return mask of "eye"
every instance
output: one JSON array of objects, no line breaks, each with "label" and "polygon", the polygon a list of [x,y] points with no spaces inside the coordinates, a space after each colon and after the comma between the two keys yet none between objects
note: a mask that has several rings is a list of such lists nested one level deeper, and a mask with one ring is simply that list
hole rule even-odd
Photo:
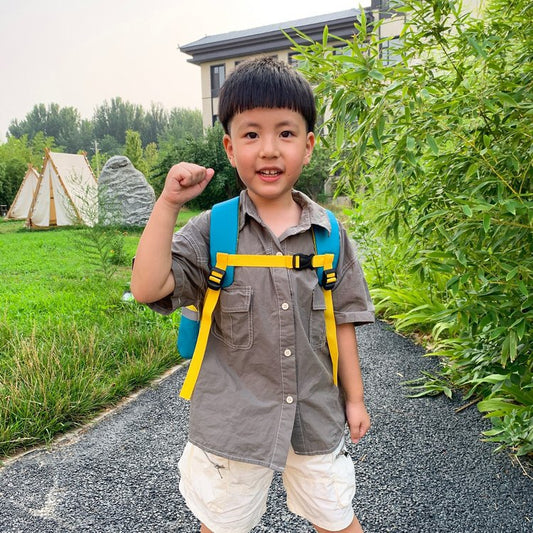
[{"label": "eye", "polygon": [[252,131],[253,132],[248,132],[245,134],[245,138],[251,139],[255,139],[258,138],[258,134],[257,133]]},{"label": "eye", "polygon": [[281,132],[280,136],[283,138],[289,138],[293,136],[294,136],[294,134],[293,132],[288,130],[285,130]]}]

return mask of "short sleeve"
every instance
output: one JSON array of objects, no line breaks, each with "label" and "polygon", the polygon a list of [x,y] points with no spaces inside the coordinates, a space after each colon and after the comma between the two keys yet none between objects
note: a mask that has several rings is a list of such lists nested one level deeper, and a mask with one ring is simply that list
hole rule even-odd
[{"label": "short sleeve", "polygon": [[147,304],[153,311],[166,315],[181,307],[189,305],[197,305],[202,301],[206,288],[206,281],[209,271],[209,233],[210,211],[207,211],[188,221],[186,225],[174,234],[172,244],[172,264],[171,268],[175,281],[175,287],[174,292],[156,302]]},{"label": "short sleeve", "polygon": [[340,230],[340,237],[341,241],[339,259],[337,269],[337,283],[333,291],[333,296],[336,324],[353,323],[357,326],[375,322],[375,312],[365,277],[360,263],[358,259],[355,242],[349,238],[345,229],[341,225]]}]

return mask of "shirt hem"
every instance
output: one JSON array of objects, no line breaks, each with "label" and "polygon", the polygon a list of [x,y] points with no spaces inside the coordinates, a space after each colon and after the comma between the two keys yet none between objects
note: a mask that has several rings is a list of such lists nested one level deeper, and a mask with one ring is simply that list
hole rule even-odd
[{"label": "shirt hem", "polygon": [[213,448],[191,438],[187,439],[194,445],[206,452],[211,453],[224,458],[227,459],[244,463],[257,465],[265,467],[273,470],[279,472],[283,472],[285,469],[285,465],[281,466],[267,461],[262,461],[249,458],[242,457],[234,454],[229,453]]}]

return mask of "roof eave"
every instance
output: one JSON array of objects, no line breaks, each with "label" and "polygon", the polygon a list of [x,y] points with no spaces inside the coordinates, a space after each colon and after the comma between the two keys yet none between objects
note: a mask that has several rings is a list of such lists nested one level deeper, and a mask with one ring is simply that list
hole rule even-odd
[{"label": "roof eave", "polygon": [[[180,47],[180,51],[191,56],[188,62],[199,65],[206,62],[242,56],[252,55],[258,53],[266,53],[288,48],[291,44],[282,32],[285,32],[298,43],[302,44],[307,42],[295,32],[294,27],[281,27],[252,35],[238,35],[215,41],[204,42],[200,40]],[[353,15],[339,19],[335,19],[330,22],[320,22],[299,26],[298,30],[314,41],[322,39],[324,27],[328,26],[329,34],[342,38],[350,38],[356,31],[354,25],[358,20]],[[372,22],[371,13],[367,12],[367,21]]]}]

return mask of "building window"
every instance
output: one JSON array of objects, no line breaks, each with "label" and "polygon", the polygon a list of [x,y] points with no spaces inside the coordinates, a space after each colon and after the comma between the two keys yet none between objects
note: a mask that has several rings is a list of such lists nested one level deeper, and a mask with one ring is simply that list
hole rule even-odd
[{"label": "building window", "polygon": [[340,46],[335,46],[334,49],[333,54],[338,56],[341,55],[350,56],[352,55],[352,51],[350,47],[345,45],[338,45]]},{"label": "building window", "polygon": [[289,52],[288,57],[288,64],[294,68],[298,68],[303,62],[304,61],[300,59],[296,59],[299,54],[299,52]]},{"label": "building window", "polygon": [[213,98],[218,97],[221,88],[225,80],[225,63],[220,65],[215,65],[211,66],[211,97]]},{"label": "building window", "polygon": [[401,56],[398,50],[401,46],[401,41],[399,37],[395,37],[391,39],[384,41],[381,45],[381,55],[383,62],[384,66],[391,66],[400,62],[401,60]]}]

